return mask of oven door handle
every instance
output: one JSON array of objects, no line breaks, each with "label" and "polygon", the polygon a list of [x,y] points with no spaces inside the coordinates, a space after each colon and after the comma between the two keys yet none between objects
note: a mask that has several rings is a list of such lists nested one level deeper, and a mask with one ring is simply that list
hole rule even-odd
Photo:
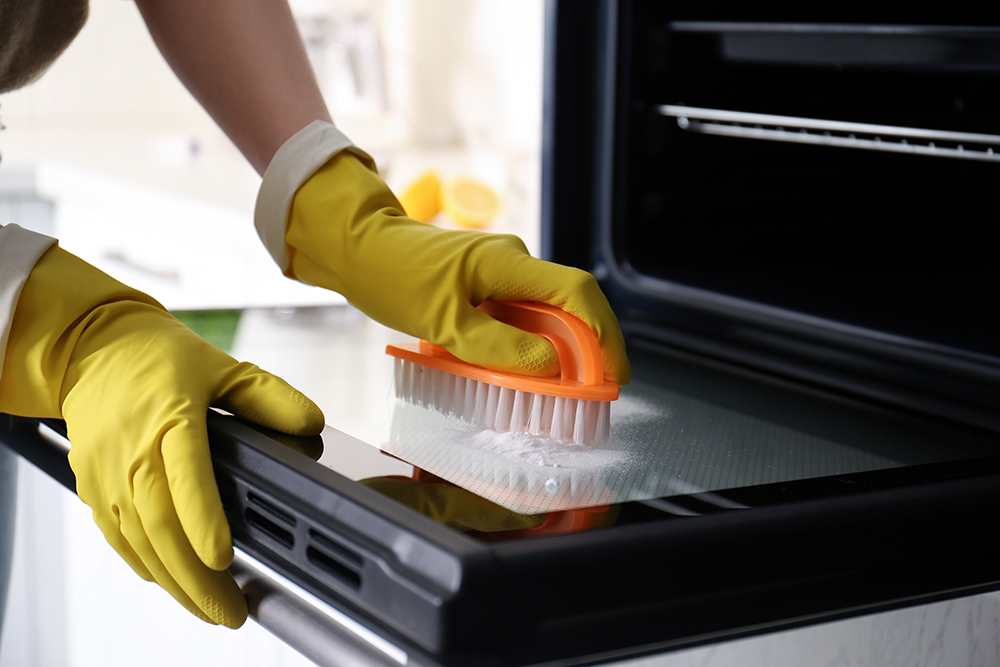
[{"label": "oven door handle", "polygon": [[[230,570],[247,599],[250,616],[255,622],[322,667],[397,667],[408,663],[407,653],[358,624],[344,614],[304,592],[248,555],[237,549]],[[59,420],[39,420],[0,414],[0,443],[15,452],[75,494],[76,490],[75,476],[68,462],[69,442],[66,438],[65,423]]]}]

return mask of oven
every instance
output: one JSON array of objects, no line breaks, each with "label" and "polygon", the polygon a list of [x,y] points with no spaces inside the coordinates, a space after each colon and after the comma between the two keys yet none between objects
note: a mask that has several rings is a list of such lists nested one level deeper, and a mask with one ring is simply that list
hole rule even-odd
[{"label": "oven", "polygon": [[555,37],[550,41],[555,74],[547,114],[547,252],[556,260],[587,267],[599,274],[632,339],[662,342],[858,396],[996,431],[1000,425],[1000,262],[996,261],[1000,238],[1000,128],[995,111],[1000,105],[1000,10],[984,6],[968,12],[910,8],[902,14],[860,3],[837,3],[834,8],[778,4],[763,7],[734,3],[619,2],[552,5]]},{"label": "oven", "polygon": [[[597,275],[625,330],[635,377],[612,410],[612,442],[602,450],[489,460],[463,436],[449,440],[444,429],[363,443],[328,428],[320,441],[293,442],[216,413],[209,416],[213,460],[236,546],[260,567],[250,594],[291,601],[302,589],[327,611],[252,603],[256,617],[322,664],[332,664],[332,638],[348,627],[375,664],[484,665],[592,664],[999,589],[1000,580],[1000,322],[1000,171],[1000,26],[1000,8],[967,15],[911,8],[904,17],[850,3],[835,8],[683,4],[649,0],[550,0],[547,5],[543,238],[545,256]],[[546,534],[461,532],[364,484],[389,461],[372,444],[434,475],[413,482],[467,481],[471,463],[489,471],[494,502],[507,502],[497,479],[517,491],[518,509],[601,510],[589,529]],[[3,417],[0,439],[73,488],[58,425]]]}]

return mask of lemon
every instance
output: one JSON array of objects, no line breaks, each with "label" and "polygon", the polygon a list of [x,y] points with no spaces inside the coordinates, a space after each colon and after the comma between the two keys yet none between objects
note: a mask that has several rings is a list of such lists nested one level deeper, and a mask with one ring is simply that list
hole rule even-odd
[{"label": "lemon", "polygon": [[497,193],[487,185],[469,177],[458,177],[449,181],[441,191],[441,204],[446,213],[458,224],[468,227],[476,228],[486,226],[500,209],[500,199]]},{"label": "lemon", "polygon": [[435,171],[428,171],[410,185],[400,198],[400,203],[403,207],[405,214],[409,217],[427,223],[434,219],[440,211],[441,183]]}]

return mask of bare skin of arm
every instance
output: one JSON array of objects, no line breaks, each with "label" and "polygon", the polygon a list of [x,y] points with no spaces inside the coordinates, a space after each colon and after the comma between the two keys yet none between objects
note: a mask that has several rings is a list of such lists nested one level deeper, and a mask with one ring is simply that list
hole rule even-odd
[{"label": "bare skin of arm", "polygon": [[176,75],[259,173],[263,174],[277,149],[291,136],[314,120],[331,121],[289,7],[286,0],[135,0],[155,42]]}]

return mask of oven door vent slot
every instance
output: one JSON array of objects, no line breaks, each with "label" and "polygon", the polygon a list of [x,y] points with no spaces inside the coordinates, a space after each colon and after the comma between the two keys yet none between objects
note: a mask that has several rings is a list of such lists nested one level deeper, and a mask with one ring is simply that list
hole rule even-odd
[{"label": "oven door vent slot", "polygon": [[288,549],[294,548],[295,539],[294,530],[297,522],[293,515],[277,506],[272,502],[249,490],[246,494],[246,506],[244,512],[244,517],[246,524],[258,530]]},{"label": "oven door vent slot", "polygon": [[337,541],[315,530],[310,528],[308,534],[311,540],[318,546],[330,553],[334,554],[344,561],[358,567],[362,566],[364,562],[363,557]]},{"label": "oven door vent slot", "polygon": [[248,506],[245,511],[244,517],[247,525],[256,529],[269,537],[287,549],[292,549],[294,546],[294,537],[293,533],[253,508]]},{"label": "oven door vent slot", "polygon": [[330,576],[349,585],[355,589],[360,589],[361,585],[361,575],[359,571],[330,556],[314,546],[308,546],[306,550],[306,555],[309,562],[321,571]]}]

